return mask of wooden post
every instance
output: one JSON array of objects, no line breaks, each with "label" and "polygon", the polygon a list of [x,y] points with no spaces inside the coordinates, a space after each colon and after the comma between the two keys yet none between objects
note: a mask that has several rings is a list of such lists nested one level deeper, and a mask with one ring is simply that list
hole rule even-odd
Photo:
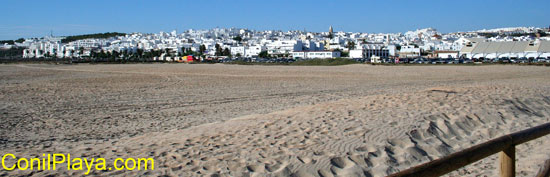
[{"label": "wooden post", "polygon": [[515,147],[516,146],[512,145],[500,152],[500,176],[503,177],[515,177]]},{"label": "wooden post", "polygon": [[541,168],[536,176],[537,177],[549,177],[550,175],[550,159],[548,160],[546,160],[542,168]]}]

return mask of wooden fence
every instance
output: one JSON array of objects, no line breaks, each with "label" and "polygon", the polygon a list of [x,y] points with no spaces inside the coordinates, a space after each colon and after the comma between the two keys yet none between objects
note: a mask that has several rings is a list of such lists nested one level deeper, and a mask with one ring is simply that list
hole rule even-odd
[{"label": "wooden fence", "polygon": [[[397,173],[388,176],[393,177],[402,177],[415,176],[430,177],[443,175],[494,154],[500,152],[500,177],[511,177],[515,176],[515,146],[540,137],[550,134],[550,123],[546,123],[541,125],[517,132],[499,137],[486,142],[449,155],[439,159],[419,165]],[[547,161],[539,173],[539,175],[548,176],[550,166],[550,162]]]}]

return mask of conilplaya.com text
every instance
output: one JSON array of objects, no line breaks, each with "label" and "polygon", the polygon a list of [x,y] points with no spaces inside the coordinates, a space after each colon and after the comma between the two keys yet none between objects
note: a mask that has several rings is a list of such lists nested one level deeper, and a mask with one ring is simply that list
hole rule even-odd
[{"label": "conilplaya.com text", "polygon": [[136,170],[154,170],[154,158],[116,158],[111,164],[113,165],[108,165],[107,161],[103,158],[87,158],[73,157],[69,154],[42,154],[42,157],[34,157],[32,158],[18,157],[12,153],[2,154],[1,164],[3,169],[8,171],[15,170],[58,170],[64,166],[68,171],[75,170],[83,171],[86,176],[94,169],[103,171],[108,170],[127,170],[131,171]]}]

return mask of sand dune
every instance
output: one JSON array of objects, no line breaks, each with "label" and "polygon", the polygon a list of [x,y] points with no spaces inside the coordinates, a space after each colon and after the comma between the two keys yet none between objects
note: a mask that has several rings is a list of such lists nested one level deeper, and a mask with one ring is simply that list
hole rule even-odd
[{"label": "sand dune", "polygon": [[[218,176],[384,176],[446,155],[499,136],[548,122],[550,117],[550,69],[543,67],[500,66],[430,66],[392,67],[358,65],[334,67],[279,67],[211,65],[89,65],[67,66],[33,65],[18,66],[2,65],[2,123],[0,152],[31,157],[50,152],[69,153],[73,156],[103,157],[112,161],[119,157],[154,157],[157,169],[150,171],[93,171],[91,175]],[[518,146],[518,176],[532,176],[538,170],[543,161],[550,158],[550,137],[543,138]],[[458,176],[495,175],[498,171],[496,156],[492,156],[447,175]],[[82,175],[80,171],[0,171],[0,175]]]}]

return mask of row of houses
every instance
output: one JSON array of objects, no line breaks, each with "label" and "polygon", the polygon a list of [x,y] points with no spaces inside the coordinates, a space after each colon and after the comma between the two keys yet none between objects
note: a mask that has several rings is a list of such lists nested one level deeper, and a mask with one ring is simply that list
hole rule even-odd
[{"label": "row of houses", "polygon": [[[550,41],[544,40],[518,41],[489,41],[483,38],[472,38],[467,39],[460,51],[448,50],[438,50],[431,52],[426,52],[428,57],[437,58],[461,58],[474,59],[517,58],[550,58]],[[377,45],[370,45],[370,46],[355,50],[350,50],[349,54],[350,58],[370,58],[375,57],[386,58],[390,57],[413,58],[423,56],[423,51],[421,48],[411,45],[402,46],[398,51],[394,45],[385,45],[379,44]]]},{"label": "row of houses", "polygon": [[[219,56],[219,49],[230,50],[231,56],[248,57],[257,57],[263,52],[275,57],[312,58],[318,58],[322,57],[330,58],[343,56],[339,51],[349,53],[349,58],[369,58],[373,57],[390,58],[394,57],[407,58],[426,56],[445,58],[461,58],[536,57],[543,57],[548,56],[545,41],[549,41],[550,37],[535,37],[527,35],[515,37],[472,38],[479,37],[476,32],[468,33],[456,33],[442,34],[431,28],[393,34],[377,34],[342,32],[333,32],[331,27],[328,32],[287,31],[258,31],[243,29],[216,29],[209,30],[189,30],[183,33],[172,32],[155,34],[134,33],[106,39],[87,39],[75,41],[68,43],[61,43],[61,38],[51,36],[38,39],[29,39],[18,45],[27,48],[23,53],[23,57],[28,58],[53,57],[84,57],[89,56],[91,50],[110,52],[116,51],[120,53],[137,53],[137,51],[162,51],[161,56],[181,56],[190,51],[206,56]],[[531,30],[532,29],[521,29],[520,31]],[[223,54],[229,56],[227,52]]]}]

